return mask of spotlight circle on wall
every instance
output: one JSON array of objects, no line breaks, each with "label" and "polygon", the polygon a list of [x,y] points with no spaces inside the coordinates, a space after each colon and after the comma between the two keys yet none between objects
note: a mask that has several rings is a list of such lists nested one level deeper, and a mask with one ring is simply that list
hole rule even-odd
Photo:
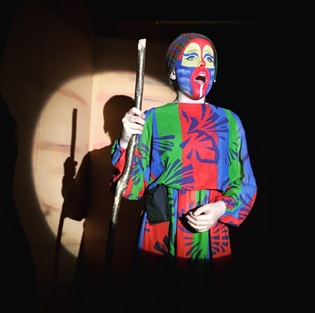
[{"label": "spotlight circle on wall", "polygon": [[[85,156],[89,152],[95,151],[100,154],[103,149],[111,146],[112,140],[104,130],[104,107],[112,97],[119,96],[134,98],[135,88],[135,73],[127,71],[110,71],[91,76],[78,77],[64,84],[50,96],[40,114],[33,139],[32,160],[34,185],[41,209],[51,230],[56,236],[61,222],[60,217],[64,200],[61,192],[64,173],[64,164],[70,153],[73,136],[73,112],[76,111],[76,130],[74,156],[79,168]],[[145,75],[142,106],[143,110],[172,101],[176,97],[173,89],[160,79]],[[63,222],[61,243],[73,254],[77,256],[85,220],[77,221],[65,218]],[[106,181],[102,182],[96,181],[96,188],[101,188],[99,184],[107,189]],[[99,228],[103,227],[101,221],[95,221]],[[103,203],[104,207],[111,207],[112,203]],[[95,239],[99,234],[99,230],[95,229]],[[118,123],[116,128],[120,129],[122,123]],[[92,199],[92,206],[96,200]]]}]

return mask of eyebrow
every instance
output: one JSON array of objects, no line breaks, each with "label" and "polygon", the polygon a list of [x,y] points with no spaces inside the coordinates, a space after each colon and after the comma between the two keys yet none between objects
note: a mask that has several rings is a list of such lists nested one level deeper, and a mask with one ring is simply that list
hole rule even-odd
[{"label": "eyebrow", "polygon": [[194,54],[195,55],[199,55],[199,52],[197,51],[190,51],[186,53],[183,53],[183,56],[188,56]]}]

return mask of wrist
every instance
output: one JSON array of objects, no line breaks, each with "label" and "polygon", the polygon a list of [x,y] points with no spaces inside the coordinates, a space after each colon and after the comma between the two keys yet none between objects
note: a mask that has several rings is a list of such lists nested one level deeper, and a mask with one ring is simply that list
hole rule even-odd
[{"label": "wrist", "polygon": [[121,148],[126,149],[128,145],[128,141],[125,140],[121,138],[119,140],[119,144]]}]

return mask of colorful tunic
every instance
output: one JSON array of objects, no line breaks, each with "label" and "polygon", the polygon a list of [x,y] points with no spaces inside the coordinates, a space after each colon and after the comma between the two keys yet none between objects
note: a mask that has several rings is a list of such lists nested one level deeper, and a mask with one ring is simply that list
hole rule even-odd
[{"label": "colorful tunic", "polygon": [[[160,107],[148,109],[145,113],[146,117],[143,133],[139,136],[133,159],[131,177],[123,197],[132,200],[140,199],[145,193],[146,188],[152,188],[158,184],[165,184],[168,189],[168,198],[171,211],[171,217],[169,221],[152,225],[148,222],[146,210],[143,213],[138,245],[138,250],[144,254],[166,256],[175,261],[177,268],[193,268],[196,264],[200,270],[204,264],[228,257],[231,253],[230,241],[228,225],[237,227],[241,225],[250,212],[255,202],[257,188],[250,161],[244,129],[240,119],[234,112],[209,104],[170,103]],[[182,217],[189,211],[205,204],[220,200],[224,201],[227,207],[226,211],[216,224],[208,231],[202,232],[195,232],[188,227]],[[112,148],[112,161],[115,168],[113,181],[117,180],[123,171],[126,153],[116,141]]]}]

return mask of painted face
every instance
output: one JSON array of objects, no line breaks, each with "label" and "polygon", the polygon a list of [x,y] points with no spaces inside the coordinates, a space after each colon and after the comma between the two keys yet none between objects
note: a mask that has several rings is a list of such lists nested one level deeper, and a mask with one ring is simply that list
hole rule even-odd
[{"label": "painted face", "polygon": [[190,98],[196,100],[203,98],[209,93],[214,81],[214,49],[208,41],[202,38],[197,38],[188,42],[179,56],[175,63],[175,70],[179,88],[182,92]]}]

